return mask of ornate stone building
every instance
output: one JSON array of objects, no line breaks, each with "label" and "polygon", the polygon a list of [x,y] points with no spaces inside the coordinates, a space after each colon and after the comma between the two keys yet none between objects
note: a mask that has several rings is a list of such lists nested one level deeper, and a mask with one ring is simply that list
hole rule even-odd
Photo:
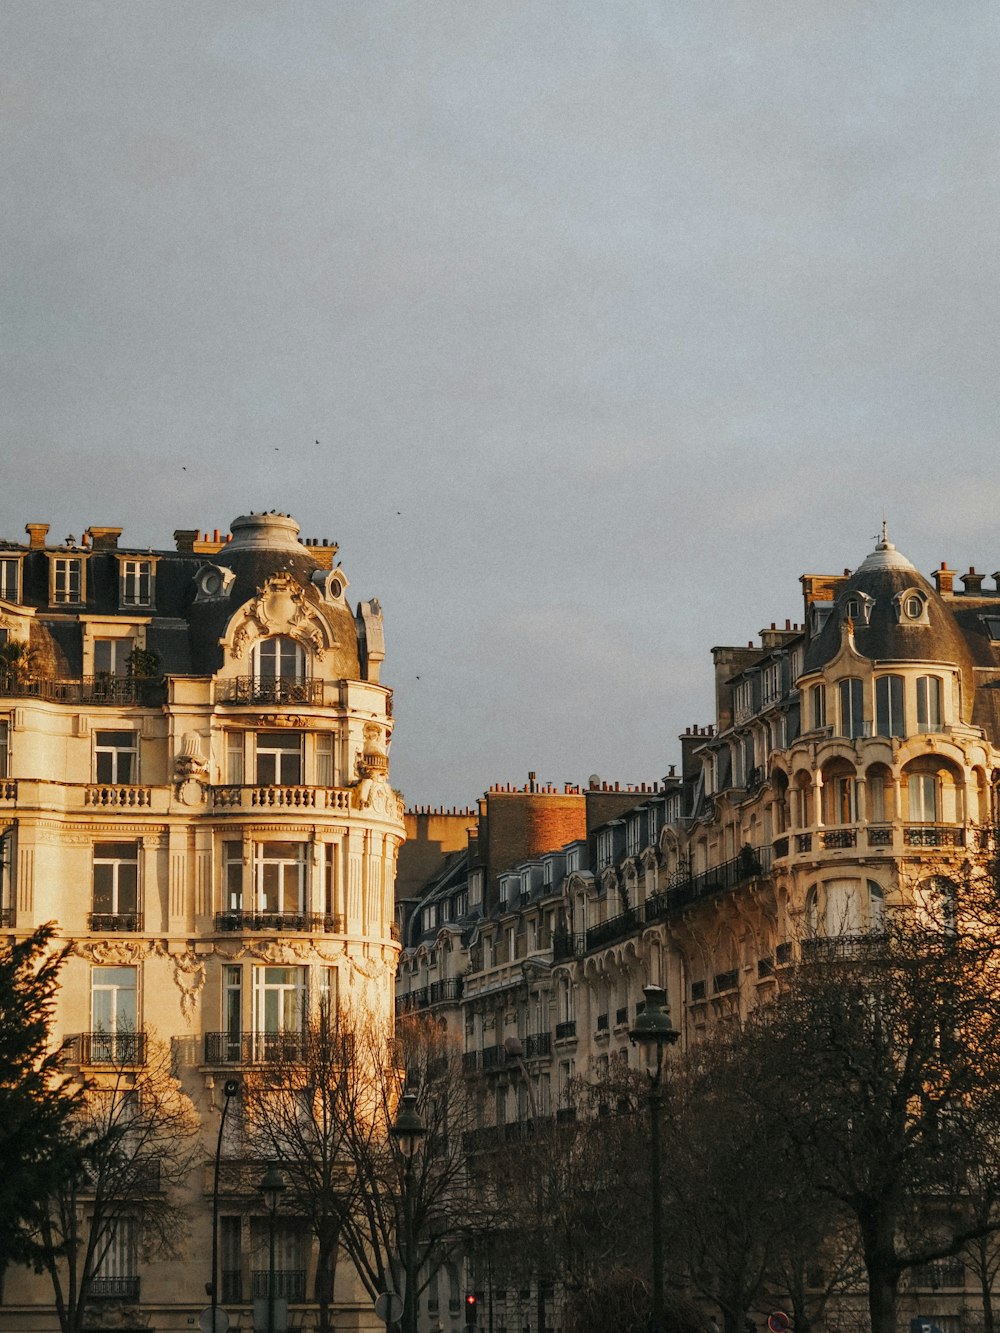
[{"label": "ornate stone building", "polygon": [[[10,645],[0,666],[0,833],[2,840],[2,929],[21,937],[50,920],[73,946],[59,999],[57,1027],[71,1066],[98,1086],[110,1068],[141,1067],[152,1040],[169,1042],[174,1069],[203,1119],[205,1169],[189,1182],[193,1212],[182,1262],[140,1262],[136,1243],[124,1234],[103,1259],[92,1292],[91,1325],[188,1329],[207,1305],[212,1172],[224,1080],[290,1052],[321,1000],[388,1018],[398,949],[393,910],[395,864],[404,833],[401,802],[387,782],[393,696],[380,681],[384,645],[381,609],[375,599],[351,608],[335,544],[301,539],[294,519],[272,511],[237,518],[228,537],[178,530],[174,552],[119,546],[120,528],[90,527],[79,543],[48,544],[46,525],[28,524],[28,544],[0,543],[0,642]],[[267,1261],[262,1201],[224,1171],[220,1204],[221,1292],[234,1327],[248,1328]],[[55,1328],[50,1285],[20,1271],[6,1276],[0,1327],[23,1332]],[[278,1220],[279,1293],[295,1307],[312,1298],[310,1238],[294,1222]],[[338,1329],[377,1327],[368,1297],[342,1268],[337,1278]]]},{"label": "ornate stone building", "polygon": [[[924,896],[944,904],[983,830],[1000,820],[1000,572],[989,589],[974,569],[957,581],[945,564],[928,581],[895,548],[884,536],[853,573],[802,576],[804,618],[764,629],[757,644],[714,649],[715,718],[681,736],[680,770],[648,790],[630,792],[626,808],[587,823],[575,839],[546,847],[489,875],[476,838],[444,858],[408,917],[397,987],[397,1011],[428,1010],[447,1022],[464,1046],[467,1071],[483,1081],[482,1123],[470,1147],[487,1147],[531,1115],[573,1117],[572,1087],[577,1076],[598,1077],[615,1061],[636,1060],[627,1037],[647,982],[664,985],[684,1050],[719,1022],[732,1022],[769,995],[780,969],[797,957],[847,950],[894,903]],[[950,1264],[916,1276],[938,1295],[921,1297],[920,1313],[939,1312],[942,1328],[962,1305],[962,1265]],[[482,1293],[495,1304],[495,1328],[535,1327],[529,1273],[522,1290]]]}]

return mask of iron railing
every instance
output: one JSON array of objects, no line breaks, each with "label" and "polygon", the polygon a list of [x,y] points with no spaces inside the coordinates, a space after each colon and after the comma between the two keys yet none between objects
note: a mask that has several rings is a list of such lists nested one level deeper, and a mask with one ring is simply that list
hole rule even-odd
[{"label": "iron railing", "polygon": [[904,845],[931,848],[961,848],[965,846],[965,831],[963,827],[947,827],[924,825],[903,827]]},{"label": "iron railing", "polygon": [[305,1034],[293,1032],[231,1034],[223,1032],[210,1032],[205,1034],[205,1063],[211,1065],[238,1065],[300,1062],[304,1059],[306,1040]]},{"label": "iron railing", "polygon": [[92,1277],[88,1285],[88,1294],[92,1300],[116,1300],[137,1303],[140,1295],[140,1278],[136,1276],[114,1276],[110,1277]]},{"label": "iron railing", "polygon": [[567,1020],[557,1024],[555,1030],[555,1037],[556,1041],[572,1039],[576,1038],[576,1020]]},{"label": "iron railing", "polygon": [[215,914],[215,930],[219,933],[288,931],[293,932],[343,934],[346,927],[343,916],[328,914],[285,912],[234,911]]},{"label": "iron railing", "polygon": [[528,1035],[525,1041],[524,1052],[526,1058],[531,1059],[549,1055],[551,1047],[551,1034],[547,1032]]},{"label": "iron railing", "polygon": [[139,912],[124,912],[122,913],[91,913],[88,918],[90,931],[96,933],[134,933],[143,931],[143,914]]},{"label": "iron railing", "polygon": [[306,1298],[306,1271],[302,1269],[276,1269],[273,1274],[273,1289],[269,1291],[271,1274],[269,1270],[254,1270],[251,1274],[252,1295],[254,1299],[266,1298],[270,1295],[293,1302],[304,1302]]},{"label": "iron railing", "polygon": [[86,705],[160,707],[166,700],[166,688],[163,680],[150,678],[137,678],[107,674],[63,680],[47,679],[21,679],[12,674],[0,672],[0,696],[34,698],[49,702]]},{"label": "iron railing", "polygon": [[216,703],[249,704],[307,704],[322,703],[324,682],[320,679],[301,679],[294,677],[280,677],[268,678],[246,676],[216,681]]},{"label": "iron railing", "polygon": [[429,988],[429,1003],[432,1004],[461,999],[463,991],[463,979],[460,977],[432,982]]},{"label": "iron railing", "polygon": [[141,1032],[119,1033],[99,1032],[81,1033],[80,1058],[82,1064],[98,1065],[131,1066],[144,1064],[146,1056],[146,1041],[145,1034]]}]

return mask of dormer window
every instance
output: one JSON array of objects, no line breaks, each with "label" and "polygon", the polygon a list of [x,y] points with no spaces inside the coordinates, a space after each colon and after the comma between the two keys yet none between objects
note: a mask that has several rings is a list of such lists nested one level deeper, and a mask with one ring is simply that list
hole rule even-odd
[{"label": "dormer window", "polygon": [[85,601],[85,558],[80,556],[51,556],[50,561],[50,604],[57,606],[81,606]]},{"label": "dormer window", "polygon": [[0,599],[10,602],[16,602],[20,600],[20,559],[16,557],[2,557],[0,561]]},{"label": "dormer window", "polygon": [[154,563],[152,559],[144,558],[119,558],[119,590],[120,604],[122,608],[150,608],[153,604]]},{"label": "dormer window", "polygon": [[906,590],[896,595],[894,602],[898,622],[902,624],[918,624],[925,625],[929,624],[928,615],[928,599],[922,590],[913,588]]},{"label": "dormer window", "polygon": [[294,640],[286,636],[276,636],[259,641],[254,647],[253,660],[253,675],[262,681],[284,680],[299,684],[305,677],[305,656],[302,646]]},{"label": "dormer window", "polygon": [[848,618],[856,625],[868,625],[870,621],[872,608],[875,600],[863,592],[855,591],[847,597],[842,606],[842,614],[844,618]]},{"label": "dormer window", "polygon": [[202,567],[195,576],[197,590],[195,602],[209,601],[227,597],[236,577],[233,571],[221,565],[208,564]]}]

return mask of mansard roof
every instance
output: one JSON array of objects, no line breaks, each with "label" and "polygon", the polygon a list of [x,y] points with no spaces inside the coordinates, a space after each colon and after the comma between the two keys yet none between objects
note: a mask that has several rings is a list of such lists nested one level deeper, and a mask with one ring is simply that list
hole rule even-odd
[{"label": "mansard roof", "polygon": [[[975,689],[972,655],[953,611],[937,591],[884,535],[876,548],[838,588],[834,605],[826,623],[807,648],[804,666],[805,673],[820,670],[836,657],[842,644],[844,622],[848,618],[852,598],[860,613],[851,616],[855,651],[872,662],[936,662],[957,666],[962,673],[965,689],[966,716],[971,715]],[[913,616],[906,614],[905,594],[913,592],[921,606],[921,615]]]}]

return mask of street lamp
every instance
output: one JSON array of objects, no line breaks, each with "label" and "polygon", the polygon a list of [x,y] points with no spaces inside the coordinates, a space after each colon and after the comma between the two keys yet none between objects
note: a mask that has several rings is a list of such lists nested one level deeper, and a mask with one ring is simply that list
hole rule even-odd
[{"label": "street lamp", "polygon": [[221,1155],[226,1118],[232,1098],[239,1093],[240,1085],[236,1078],[226,1080],[224,1087],[224,1101],[220,1120],[215,1157],[213,1185],[212,1234],[211,1257],[211,1277],[209,1288],[211,1307],[211,1333],[218,1333],[217,1323],[218,1297],[218,1222],[220,1173]]},{"label": "street lamp", "polygon": [[269,1212],[269,1258],[268,1283],[267,1333],[275,1333],[274,1309],[275,1265],[275,1233],[277,1209],[286,1184],[279,1169],[271,1165],[257,1187]]},{"label": "street lamp", "polygon": [[403,1257],[405,1280],[402,1333],[416,1333],[416,1276],[413,1252],[414,1248],[413,1201],[413,1164],[426,1133],[425,1125],[416,1108],[416,1093],[407,1092],[402,1095],[400,1106],[390,1132],[398,1147],[404,1166],[404,1253]]},{"label": "street lamp", "polygon": [[651,1230],[652,1252],[652,1308],[651,1333],[664,1333],[664,1304],[661,1175],[660,1110],[664,1049],[678,1040],[679,1032],[673,1028],[665,1004],[665,993],[662,987],[648,984],[643,990],[645,1001],[642,1013],[638,1015],[629,1033],[631,1043],[641,1048],[645,1055],[649,1080],[648,1102],[650,1119],[650,1177],[652,1200]]}]

